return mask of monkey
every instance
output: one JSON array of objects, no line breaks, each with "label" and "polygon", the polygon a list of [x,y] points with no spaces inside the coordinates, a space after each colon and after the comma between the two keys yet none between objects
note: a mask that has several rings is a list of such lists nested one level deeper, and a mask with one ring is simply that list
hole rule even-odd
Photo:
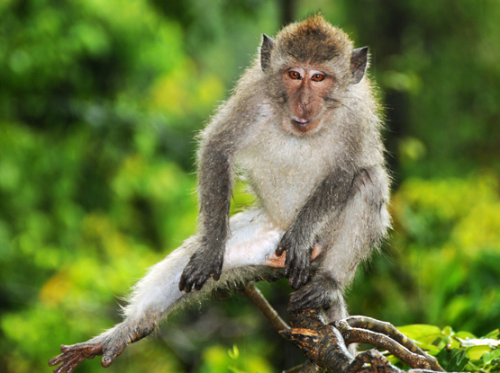
[{"label": "monkey", "polygon": [[[61,347],[62,354],[50,360],[49,365],[58,366],[53,372],[70,372],[86,358],[104,354],[101,363],[106,368],[130,344],[152,333],[161,318],[167,316],[174,308],[220,289],[235,288],[253,280],[270,280],[285,276],[294,290],[290,300],[289,312],[294,312],[307,308],[323,309],[329,322],[348,316],[343,292],[355,275],[358,265],[378,247],[390,228],[389,203],[389,178],[384,159],[384,149],[380,133],[383,123],[370,80],[365,74],[368,64],[368,47],[355,49],[347,34],[327,22],[320,13],[282,28],[274,39],[264,34],[258,55],[253,64],[246,70],[229,99],[221,105],[205,129],[201,131],[198,155],[199,230],[176,250],[150,269],[146,276],[136,284],[124,312],[124,321],[87,342]],[[231,218],[229,212],[233,183],[238,173],[245,179],[258,203]]]}]

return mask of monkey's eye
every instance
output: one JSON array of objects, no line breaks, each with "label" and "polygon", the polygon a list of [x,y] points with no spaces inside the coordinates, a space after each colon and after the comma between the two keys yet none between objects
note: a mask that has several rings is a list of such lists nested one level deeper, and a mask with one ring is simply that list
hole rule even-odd
[{"label": "monkey's eye", "polygon": [[325,75],[321,74],[314,74],[311,79],[316,82],[319,82],[324,80],[325,79]]},{"label": "monkey's eye", "polygon": [[300,79],[302,78],[300,74],[296,71],[290,71],[289,74],[290,78],[296,80]]}]

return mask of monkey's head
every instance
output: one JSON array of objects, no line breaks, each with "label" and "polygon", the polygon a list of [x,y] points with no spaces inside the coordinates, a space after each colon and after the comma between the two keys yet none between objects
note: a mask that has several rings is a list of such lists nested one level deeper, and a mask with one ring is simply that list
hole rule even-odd
[{"label": "monkey's head", "polygon": [[284,109],[283,118],[283,125],[287,131],[297,134],[310,134],[320,129],[324,118],[328,116],[331,110],[339,107],[347,89],[352,85],[360,82],[364,75],[367,65],[368,47],[353,49],[353,45],[346,34],[341,30],[332,26],[319,14],[308,18],[302,22],[291,24],[279,32],[275,40],[264,34],[260,54],[261,67],[266,76],[266,80],[270,95],[278,101]]}]

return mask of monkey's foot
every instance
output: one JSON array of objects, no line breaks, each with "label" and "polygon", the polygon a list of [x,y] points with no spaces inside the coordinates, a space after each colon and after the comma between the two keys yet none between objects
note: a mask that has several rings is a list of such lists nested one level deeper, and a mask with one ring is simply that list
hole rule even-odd
[{"label": "monkey's foot", "polygon": [[300,310],[308,308],[315,309],[322,309],[327,308],[333,304],[334,302],[338,300],[338,293],[339,289],[335,280],[327,277],[321,277],[319,278],[315,278],[307,284],[292,294],[289,308],[289,312],[296,312]]},{"label": "monkey's foot", "polygon": [[222,271],[224,250],[215,250],[203,250],[194,254],[185,268],[181,276],[179,284],[179,289],[182,291],[190,292],[194,286],[195,290],[200,290],[207,280],[213,275],[214,280],[219,280]]},{"label": "monkey's foot", "polygon": [[91,342],[89,341],[69,346],[63,345],[61,347],[61,354],[53,358],[49,361],[49,366],[56,366],[62,364],[54,370],[54,373],[60,373],[64,372],[71,373],[80,363],[86,359],[92,359],[99,355],[103,355],[101,362],[102,367],[109,367],[115,358],[123,352],[127,344],[123,345],[116,345],[109,349],[105,349],[101,343],[97,342]]}]

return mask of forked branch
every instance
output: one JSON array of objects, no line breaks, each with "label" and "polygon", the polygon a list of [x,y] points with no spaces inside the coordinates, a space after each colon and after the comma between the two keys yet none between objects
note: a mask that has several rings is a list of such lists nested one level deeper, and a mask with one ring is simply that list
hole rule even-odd
[{"label": "forked branch", "polygon": [[245,289],[244,294],[253,301],[266,318],[279,332],[283,337],[297,345],[309,359],[298,371],[303,372],[317,372],[318,368],[325,369],[329,372],[350,373],[404,373],[404,371],[391,364],[385,356],[375,349],[363,352],[354,357],[347,351],[347,346],[352,343],[365,343],[370,344],[377,348],[387,350],[413,369],[408,372],[419,373],[428,373],[444,371],[435,358],[427,354],[401,333],[392,324],[361,316],[354,316],[326,325],[318,310],[306,309],[289,315],[292,329],[283,321],[254,284],[250,283]]}]

